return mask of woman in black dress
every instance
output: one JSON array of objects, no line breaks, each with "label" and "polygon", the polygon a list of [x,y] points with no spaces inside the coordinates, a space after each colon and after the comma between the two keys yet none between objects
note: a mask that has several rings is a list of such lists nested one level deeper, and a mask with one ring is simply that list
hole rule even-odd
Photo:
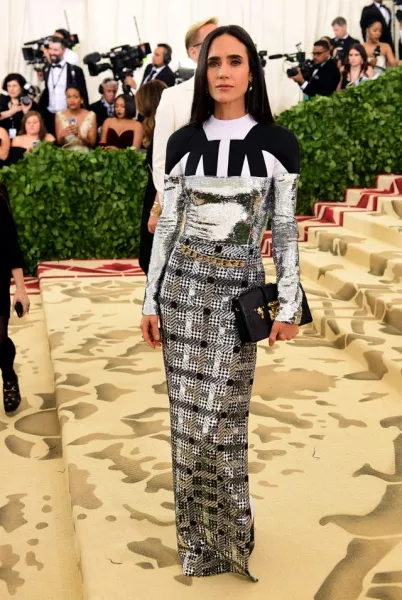
[{"label": "woman in black dress", "polygon": [[147,187],[145,192],[140,233],[140,241],[139,264],[145,274],[147,274],[151,255],[153,239],[158,216],[151,216],[151,211],[159,212],[159,204],[155,207],[156,189],[153,182],[152,173],[153,139],[155,124],[155,117],[157,108],[161,99],[162,93],[168,86],[160,80],[154,79],[140,87],[136,95],[136,102],[138,110],[144,119],[142,123],[144,131],[144,136],[143,145],[147,149],[146,156],[146,162],[149,172]]},{"label": "woman in black dress", "polygon": [[15,282],[16,288],[12,305],[15,309],[16,302],[20,302],[22,306],[23,316],[29,311],[29,301],[24,282],[23,269],[23,258],[19,247],[16,229],[10,208],[8,196],[4,184],[0,182],[0,368],[3,380],[3,397],[4,409],[6,413],[12,413],[19,407],[21,399],[17,375],[14,370],[14,361],[16,353],[14,344],[8,335],[8,327],[10,315],[10,281],[12,276]]},{"label": "woman in black dress", "polygon": [[[302,295],[299,278],[298,233],[295,211],[299,163],[298,139],[288,130],[274,124],[268,100],[264,74],[255,45],[249,35],[240,27],[232,25],[215,29],[204,41],[196,71],[191,123],[170,136],[167,148],[163,210],[156,229],[144,301],[141,328],[146,343],[153,348],[162,344],[170,404],[172,461],[178,547],[184,574],[190,576],[206,576],[229,572],[240,573],[255,581],[249,570],[249,558],[253,545],[253,510],[249,494],[248,469],[248,418],[256,358],[256,343],[241,344],[231,300],[249,290],[264,284],[265,274],[261,256],[261,242],[269,214],[272,218],[272,244],[277,276],[279,307],[269,339],[270,347],[278,340],[289,340],[297,335],[301,315]],[[158,328],[160,318],[162,341]]]},{"label": "woman in black dress", "polygon": [[141,148],[144,134],[142,126],[136,119],[136,105],[134,97],[129,94],[122,94],[116,97],[114,105],[115,107],[115,116],[105,120],[101,130],[101,136],[99,144],[107,150],[114,149],[114,150],[132,147],[138,150]]},{"label": "woman in black dress", "polygon": [[39,109],[36,103],[32,101],[27,104],[21,101],[21,97],[24,87],[27,83],[25,78],[21,74],[15,73],[11,73],[4,79],[2,87],[5,92],[9,95],[0,95],[0,126],[7,130],[11,140],[17,136],[21,126],[23,116],[31,110],[39,111]]}]

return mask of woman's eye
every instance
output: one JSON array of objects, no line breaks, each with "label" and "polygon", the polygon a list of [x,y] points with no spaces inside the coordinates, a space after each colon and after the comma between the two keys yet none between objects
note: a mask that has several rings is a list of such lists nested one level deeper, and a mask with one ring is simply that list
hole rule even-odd
[{"label": "woman's eye", "polygon": [[240,60],[236,59],[235,58],[232,62],[232,65],[237,66],[241,64]]},{"label": "woman's eye", "polygon": [[218,62],[216,61],[210,61],[208,64],[209,67],[214,67],[218,65]]}]

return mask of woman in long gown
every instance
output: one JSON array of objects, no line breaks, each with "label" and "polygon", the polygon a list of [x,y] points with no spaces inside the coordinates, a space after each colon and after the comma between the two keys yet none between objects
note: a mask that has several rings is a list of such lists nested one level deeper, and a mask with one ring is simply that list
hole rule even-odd
[{"label": "woman in long gown", "polygon": [[[255,581],[249,570],[253,521],[249,493],[248,470],[248,416],[256,357],[256,343],[241,344],[232,309],[232,299],[265,282],[260,246],[269,212],[272,216],[273,253],[277,272],[279,308],[269,341],[292,339],[298,332],[302,299],[300,285],[295,207],[299,165],[298,141],[289,130],[274,125],[266,91],[264,75],[254,43],[248,34],[237,25],[216,28],[204,41],[196,73],[194,97],[190,124],[174,133],[168,141],[163,211],[157,226],[146,287],[141,328],[145,341],[153,348],[162,344],[170,404],[172,457],[178,548],[185,576],[206,576],[229,572],[240,573]],[[160,318],[161,340],[158,327]]]}]

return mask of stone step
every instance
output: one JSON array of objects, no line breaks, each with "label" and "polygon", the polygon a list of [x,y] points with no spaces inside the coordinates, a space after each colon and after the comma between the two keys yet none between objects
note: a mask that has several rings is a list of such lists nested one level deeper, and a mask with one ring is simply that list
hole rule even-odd
[{"label": "stone step", "polygon": [[402,249],[402,219],[398,220],[393,216],[373,212],[369,213],[351,213],[345,213],[343,224],[345,228],[352,231],[357,234],[362,234],[375,240],[396,246]]},{"label": "stone step", "polygon": [[311,228],[308,233],[308,238],[305,248],[316,248],[321,252],[328,253],[334,256],[340,256],[357,265],[366,272],[370,273],[378,277],[384,278],[386,284],[392,282],[397,283],[402,276],[402,249],[373,239],[363,235],[356,235],[354,232],[343,227],[323,227],[319,228]]},{"label": "stone step", "polygon": [[385,323],[392,324],[402,331],[402,285],[398,283],[392,283],[386,284],[377,276],[365,271],[342,256],[333,256],[323,252],[318,252],[312,248],[300,246],[300,265],[302,276],[319,283],[336,299],[351,301],[353,305],[366,310],[371,314]]}]

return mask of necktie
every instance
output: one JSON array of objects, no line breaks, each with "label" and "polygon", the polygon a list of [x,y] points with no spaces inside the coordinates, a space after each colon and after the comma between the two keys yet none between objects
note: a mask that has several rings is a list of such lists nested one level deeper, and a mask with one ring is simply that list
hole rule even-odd
[{"label": "necktie", "polygon": [[148,76],[148,81],[151,81],[156,73],[156,69],[153,68],[150,73],[149,78]]}]

